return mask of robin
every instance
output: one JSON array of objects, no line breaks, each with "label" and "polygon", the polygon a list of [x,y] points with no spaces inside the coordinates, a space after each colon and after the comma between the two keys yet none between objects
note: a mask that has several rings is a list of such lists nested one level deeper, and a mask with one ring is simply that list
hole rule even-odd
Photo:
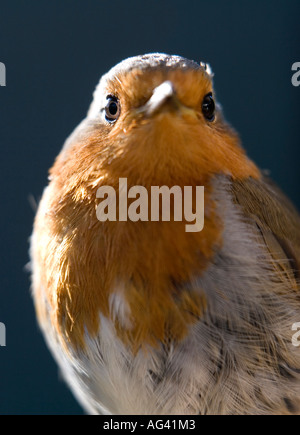
[{"label": "robin", "polygon": [[[68,139],[50,171],[50,182],[43,195],[35,221],[31,244],[32,272],[32,289],[39,324],[47,342],[70,387],[85,410],[92,414],[143,414],[217,415],[300,414],[300,351],[292,342],[294,324],[300,321],[300,219],[292,204],[246,155],[235,132],[224,119],[213,88],[212,73],[208,65],[165,54],[149,54],[124,60],[102,77],[87,116]],[[204,188],[203,226],[187,232],[187,218],[175,219],[176,203],[170,205],[170,220],[161,219],[162,209],[157,211],[155,220],[141,218],[141,207],[135,204],[137,219],[129,219],[129,209],[138,198],[128,192],[138,186],[150,192],[152,186],[167,187],[172,198],[172,187]],[[119,200],[124,192],[120,182],[126,180],[128,214]],[[195,194],[191,201],[191,210],[197,210]],[[111,214],[112,198],[116,200]],[[99,191],[104,186],[108,192]]]}]

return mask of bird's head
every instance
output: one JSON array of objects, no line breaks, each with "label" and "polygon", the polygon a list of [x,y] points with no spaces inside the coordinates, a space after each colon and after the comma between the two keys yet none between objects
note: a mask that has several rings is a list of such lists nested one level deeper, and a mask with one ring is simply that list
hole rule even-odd
[{"label": "bird's head", "polygon": [[257,173],[253,164],[249,161],[239,143],[238,136],[225,122],[213,88],[212,73],[207,64],[193,62],[178,56],[171,56],[163,54],[151,54],[127,59],[116,66],[103,76],[94,94],[94,98],[87,117],[67,142],[62,154],[64,163],[64,173],[66,169],[65,163],[78,170],[85,164],[84,177],[88,175],[87,166],[95,174],[97,166],[101,167],[101,173],[108,172],[110,177],[126,177],[134,184],[152,185],[192,183],[196,181],[205,183],[213,175],[223,173],[235,177],[249,176]]}]

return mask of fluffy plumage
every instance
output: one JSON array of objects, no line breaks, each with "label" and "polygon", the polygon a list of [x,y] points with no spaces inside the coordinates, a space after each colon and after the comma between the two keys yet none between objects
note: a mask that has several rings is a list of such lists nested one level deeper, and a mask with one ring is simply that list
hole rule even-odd
[{"label": "fluffy plumage", "polygon": [[[300,414],[300,352],[291,343],[293,323],[299,322],[300,308],[299,292],[300,220],[294,208],[247,157],[236,134],[225,122],[218,106],[215,121],[210,123],[202,116],[201,107],[204,96],[213,91],[212,76],[209,69],[180,57],[155,54],[129,59],[114,68],[101,79],[87,117],[69,138],[51,170],[51,181],[43,196],[36,219],[31,248],[33,271],[33,292],[39,321],[51,349],[78,399],[91,413],[136,414]],[[185,233],[185,222],[99,222],[96,217],[97,189],[104,184],[118,188],[118,179],[126,176],[129,186],[205,186],[205,227],[201,233]],[[177,107],[170,105],[149,118],[140,110],[150,99],[155,89],[168,79],[176,90]],[[121,115],[113,126],[106,122],[102,112],[108,94],[120,99]]]}]

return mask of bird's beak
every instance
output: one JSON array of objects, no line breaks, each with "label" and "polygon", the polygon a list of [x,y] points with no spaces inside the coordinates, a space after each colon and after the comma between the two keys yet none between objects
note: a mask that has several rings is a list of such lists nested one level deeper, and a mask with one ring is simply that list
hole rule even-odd
[{"label": "bird's beak", "polygon": [[181,103],[176,95],[176,92],[173,83],[170,81],[166,81],[162,83],[162,84],[155,88],[151,97],[145,105],[141,108],[141,112],[150,117],[159,112],[165,107],[170,110],[176,111],[183,112],[195,115],[195,111],[185,106]]}]

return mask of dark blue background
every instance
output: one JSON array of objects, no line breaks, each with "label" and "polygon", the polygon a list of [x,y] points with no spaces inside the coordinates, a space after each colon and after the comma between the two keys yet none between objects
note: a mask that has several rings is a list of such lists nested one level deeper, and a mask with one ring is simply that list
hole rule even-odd
[{"label": "dark blue background", "polygon": [[29,278],[23,267],[28,261],[28,239],[31,233],[34,214],[27,199],[31,193],[38,200],[47,181],[47,172],[67,136],[85,115],[95,86],[100,76],[116,63],[128,56],[154,51],[161,51],[209,62],[215,73],[215,85],[227,118],[240,133],[248,153],[261,167],[270,169],[272,176],[300,208],[299,184],[299,121],[300,89],[291,85],[291,65],[300,60],[299,39],[300,2],[295,0],[269,1],[134,1],[60,0],[6,1],[0,0],[0,61],[5,63],[7,70],[7,88],[0,87],[1,199],[0,226],[1,230],[0,319],[7,326],[7,348],[0,348],[0,414],[76,414],[82,412],[63,382],[59,380],[58,371],[47,350],[37,326],[29,290]]}]

